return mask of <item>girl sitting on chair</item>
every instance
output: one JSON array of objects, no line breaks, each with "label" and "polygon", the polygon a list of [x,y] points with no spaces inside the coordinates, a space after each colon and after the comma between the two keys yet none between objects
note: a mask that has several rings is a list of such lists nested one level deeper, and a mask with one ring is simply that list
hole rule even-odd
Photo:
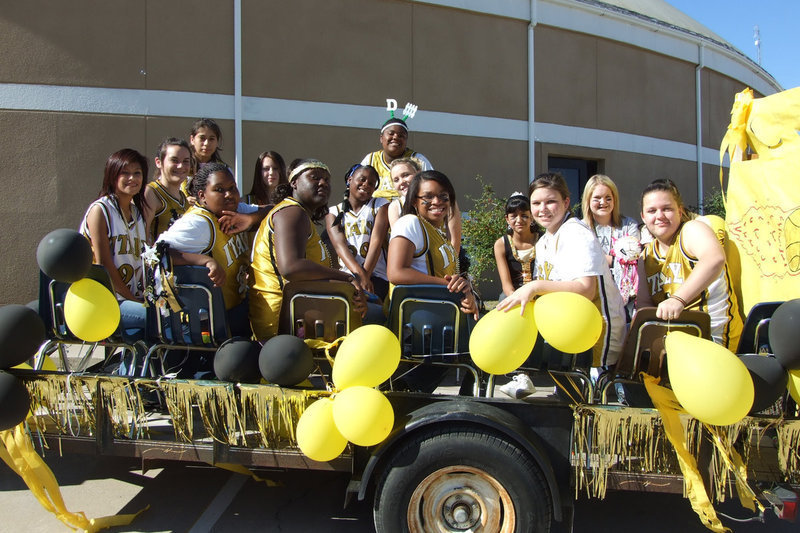
[{"label": "girl sitting on chair", "polygon": [[446,233],[448,215],[455,200],[455,191],[448,177],[439,171],[432,170],[419,173],[411,181],[403,208],[403,215],[392,228],[387,261],[387,270],[389,281],[396,285],[427,284],[445,285],[453,293],[461,292],[464,296],[461,301],[461,310],[478,318],[478,307],[469,281],[459,273],[458,257]]},{"label": "girl sitting on chair", "polygon": [[345,176],[347,189],[344,201],[330,208],[325,220],[327,233],[338,255],[341,269],[346,272],[358,274],[366,291],[385,300],[389,289],[389,283],[386,277],[386,262],[384,246],[388,231],[388,201],[384,198],[372,197],[380,179],[375,169],[368,165],[357,164],[352,167]]},{"label": "girl sitting on chair", "polygon": [[201,168],[194,177],[190,185],[190,194],[196,198],[196,203],[164,233],[159,237],[158,241],[168,243],[174,264],[205,266],[209,269],[209,277],[214,284],[222,288],[228,322],[232,335],[249,337],[251,333],[247,316],[247,271],[249,264],[249,248],[246,233],[226,234],[221,227],[220,219],[227,212],[237,212],[237,210],[254,211],[255,207],[239,203],[240,196],[234,179],[228,167],[223,163],[209,163]]},{"label": "girl sitting on chair", "polygon": [[142,185],[148,170],[147,159],[137,151],[130,149],[123,149],[111,155],[106,162],[102,187],[99,198],[90,205],[80,225],[80,232],[91,241],[95,264],[100,264],[108,271],[120,306],[122,328],[126,340],[142,340],[146,318],[143,296],[144,285],[141,255],[143,246],[146,242],[146,228],[143,213],[147,207]]},{"label": "girl sitting on chair", "polygon": [[637,307],[650,307],[656,305],[658,318],[665,320],[677,319],[683,309],[694,309],[706,312],[711,316],[711,334],[714,341],[733,350],[737,347],[742,328],[742,322],[735,293],[732,288],[727,270],[725,253],[714,231],[706,224],[699,220],[691,220],[675,184],[670,179],[660,179],[654,181],[646,187],[642,195],[642,219],[654,239],[645,246],[643,257],[639,262],[639,288],[637,298]]},{"label": "girl sitting on chair", "polygon": [[262,222],[255,237],[252,255],[253,284],[250,290],[250,319],[255,336],[260,342],[276,336],[282,300],[282,290],[287,281],[335,280],[351,282],[356,289],[353,306],[362,315],[367,311],[361,282],[357,277],[333,267],[330,255],[318,234],[314,223],[326,215],[330,189],[330,173],[326,164],[314,159],[294,160],[289,169],[288,185],[279,185],[275,198],[279,201]]}]

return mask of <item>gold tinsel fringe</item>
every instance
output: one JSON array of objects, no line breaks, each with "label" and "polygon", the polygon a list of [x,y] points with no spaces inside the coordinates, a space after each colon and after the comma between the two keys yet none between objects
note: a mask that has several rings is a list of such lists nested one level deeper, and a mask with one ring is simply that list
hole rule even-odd
[{"label": "gold tinsel fringe", "polygon": [[240,444],[245,429],[240,419],[234,384],[225,382],[193,381],[174,380],[160,382],[165,398],[168,411],[171,416],[176,439],[191,442],[194,437],[194,406],[196,406],[205,431],[215,440],[223,444],[234,445]]},{"label": "gold tinsel fringe", "polygon": [[777,427],[778,460],[780,469],[786,477],[787,481],[795,483],[800,482],[800,420],[793,420],[789,421],[785,421]]},{"label": "gold tinsel fringe", "polygon": [[260,445],[267,448],[274,448],[282,445],[291,445],[296,446],[296,439],[295,434],[297,422],[312,398],[328,395],[323,391],[307,391],[288,389],[271,385],[240,385],[240,389],[242,412],[242,418],[255,423]]},{"label": "gold tinsel fringe", "polygon": [[[652,473],[681,474],[673,449],[664,432],[659,413],[655,410],[599,405],[575,405],[574,413],[573,457],[576,497],[584,490],[587,496],[601,499],[605,497],[609,472]],[[710,470],[714,485],[708,488],[712,499],[723,502],[730,493],[732,471],[727,466],[731,457],[740,458],[732,444],[741,443],[741,461],[746,468],[754,446],[749,445],[755,433],[759,436],[774,423],[748,417],[734,425],[714,428],[721,439],[719,448],[708,441],[708,431],[704,433],[702,424],[687,415],[682,415],[683,438],[690,453],[697,459],[702,442],[711,449]],[[797,447],[800,442],[800,421],[779,425],[779,444],[782,470],[796,472],[800,463]]]}]

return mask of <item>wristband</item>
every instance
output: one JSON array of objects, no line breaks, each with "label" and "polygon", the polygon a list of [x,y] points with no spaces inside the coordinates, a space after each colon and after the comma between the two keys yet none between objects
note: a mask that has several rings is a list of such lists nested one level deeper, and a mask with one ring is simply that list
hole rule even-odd
[{"label": "wristband", "polygon": [[668,298],[672,298],[677,300],[685,307],[687,306],[687,302],[682,298],[678,296],[673,294]]}]

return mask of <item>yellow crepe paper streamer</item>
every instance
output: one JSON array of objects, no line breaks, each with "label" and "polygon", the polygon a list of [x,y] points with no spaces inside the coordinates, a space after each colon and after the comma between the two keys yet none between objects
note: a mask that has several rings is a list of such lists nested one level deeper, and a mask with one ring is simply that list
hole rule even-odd
[{"label": "yellow crepe paper streamer", "polygon": [[135,518],[150,506],[143,509],[136,513],[110,516],[90,519],[82,512],[71,512],[67,510],[57,481],[51,470],[34,450],[30,437],[23,423],[14,428],[0,432],[0,456],[6,464],[20,476],[43,507],[71,529],[78,529],[89,532],[94,532],[105,528],[129,525]]},{"label": "yellow crepe paper streamer", "polygon": [[283,486],[283,483],[277,482],[266,478],[262,478],[258,476],[249,469],[240,464],[226,463],[208,463],[209,465],[250,477],[257,482],[264,482],[269,487],[276,487]]}]

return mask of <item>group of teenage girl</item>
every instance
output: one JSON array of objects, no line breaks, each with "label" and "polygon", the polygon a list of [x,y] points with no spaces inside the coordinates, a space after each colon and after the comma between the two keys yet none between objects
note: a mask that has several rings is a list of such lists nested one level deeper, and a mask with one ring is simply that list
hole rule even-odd
[{"label": "group of teenage girl", "polygon": [[[688,211],[675,184],[670,179],[657,179],[646,186],[641,196],[641,228],[633,219],[621,215],[618,188],[607,175],[595,175],[589,179],[582,194],[582,220],[572,214],[568,185],[559,174],[540,174],[529,186],[529,196],[515,192],[506,203],[507,234],[496,240],[494,250],[504,294],[497,308],[507,312],[516,306],[522,311],[536,297],[547,293],[565,291],[581,294],[598,306],[603,322],[602,334],[591,351],[592,368],[608,369],[616,363],[635,308],[656,307],[656,315],[663,320],[676,320],[684,309],[704,311],[710,315],[712,340],[735,350],[741,331],[742,323],[735,294],[731,286],[723,247],[707,220]],[[532,391],[532,385],[525,374],[517,374],[515,383],[502,390],[513,395]]]},{"label": "group of teenage girl", "polygon": [[[461,310],[478,318],[478,302],[462,267],[461,218],[452,182],[423,156],[407,147],[408,127],[402,119],[391,118],[380,129],[381,149],[368,154],[345,173],[342,201],[330,201],[334,184],[329,167],[315,159],[296,159],[288,164],[273,150],[257,157],[250,193],[241,198],[231,169],[220,157],[221,130],[212,119],[195,121],[188,140],[168,138],[156,150],[154,178],[148,183],[148,159],[133,149],[123,149],[108,157],[99,198],[88,207],[80,231],[91,241],[95,262],[107,268],[120,305],[122,326],[132,341],[143,335],[145,319],[144,294],[146,283],[142,259],[143,244],[166,243],[173,263],[206,266],[210,280],[222,289],[232,334],[264,341],[277,334],[283,286],[292,281],[327,280],[351,283],[354,288],[353,307],[364,316],[391,297],[391,285],[438,284],[461,296]],[[643,239],[636,221],[620,215],[618,188],[608,176],[596,175],[588,181],[582,197],[583,220],[571,215],[569,190],[561,175],[548,173],[537,176],[526,194],[514,193],[505,204],[508,233],[497,240],[494,249],[504,296],[497,308],[507,312],[549,292],[566,291],[582,294],[597,306],[603,319],[603,333],[592,351],[592,367],[611,367],[617,360],[633,306],[656,306],[660,319],[675,319],[683,309],[700,309],[711,314],[714,341],[733,347],[742,325],[726,273],[724,252],[712,229],[687,211],[676,186],[669,180],[656,180],[645,188],[641,198],[641,215],[649,240]]]}]

